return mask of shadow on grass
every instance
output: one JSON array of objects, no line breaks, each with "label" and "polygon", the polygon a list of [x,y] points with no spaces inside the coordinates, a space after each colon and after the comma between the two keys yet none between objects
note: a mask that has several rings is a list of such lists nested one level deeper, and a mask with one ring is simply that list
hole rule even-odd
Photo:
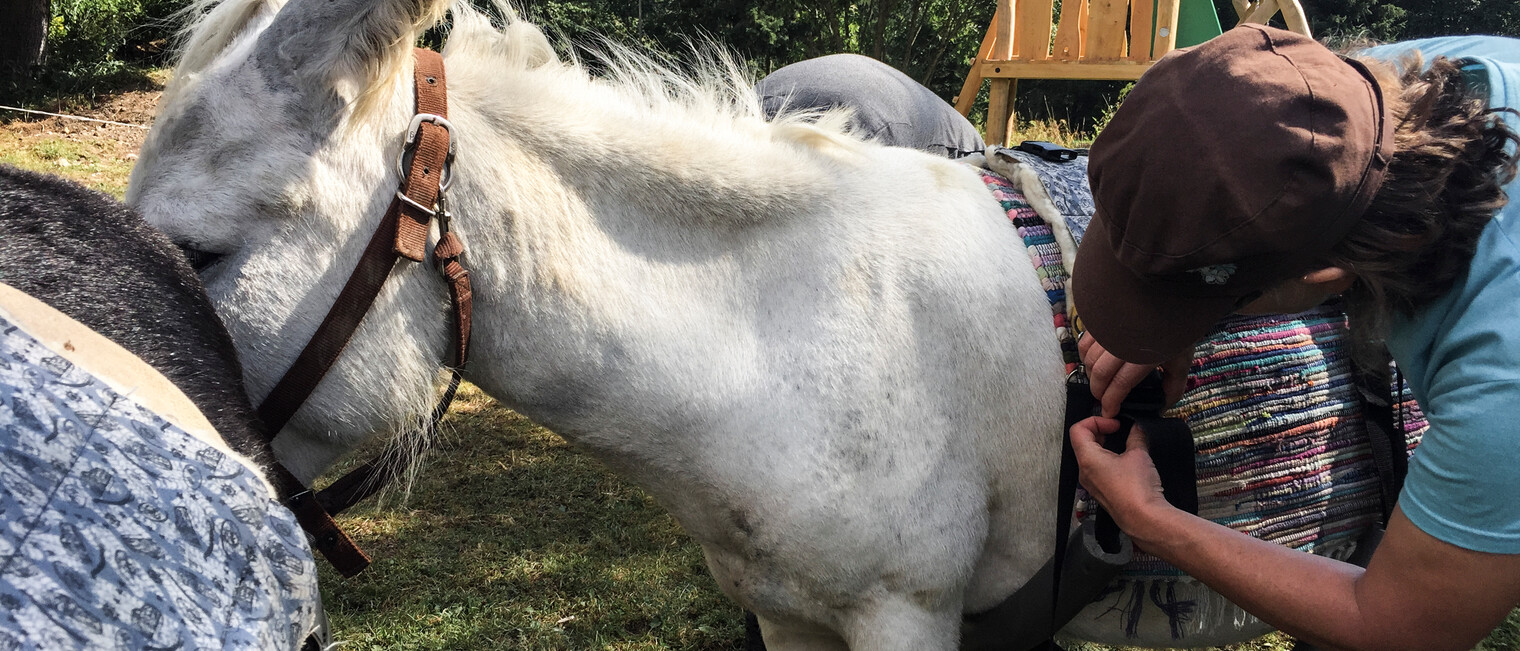
[{"label": "shadow on grass", "polygon": [[333,618],[336,638],[347,649],[481,649],[737,649],[742,647],[741,610],[719,593],[696,546],[651,498],[551,434],[467,387],[448,421],[452,426],[448,440],[435,454],[405,505],[366,506],[340,519],[376,562],[358,578],[343,580],[323,567],[324,602]]},{"label": "shadow on grass", "polygon": [[[167,76],[161,68],[141,67],[118,62],[110,62],[75,70],[42,70],[30,75],[12,78],[0,77],[0,104],[35,110],[63,112],[92,108],[105,99],[132,91],[161,91]],[[20,118],[19,114],[0,111],[0,120],[8,121]]]}]

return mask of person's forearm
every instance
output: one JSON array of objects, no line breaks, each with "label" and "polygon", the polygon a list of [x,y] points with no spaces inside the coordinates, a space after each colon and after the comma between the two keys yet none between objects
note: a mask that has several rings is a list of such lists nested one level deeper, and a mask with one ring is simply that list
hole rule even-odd
[{"label": "person's forearm", "polygon": [[1287,633],[1321,645],[1345,649],[1391,648],[1365,627],[1357,596],[1357,583],[1363,572],[1359,567],[1269,543],[1173,508],[1159,513],[1135,541],[1142,549],[1167,561],[1206,584],[1252,614]]}]

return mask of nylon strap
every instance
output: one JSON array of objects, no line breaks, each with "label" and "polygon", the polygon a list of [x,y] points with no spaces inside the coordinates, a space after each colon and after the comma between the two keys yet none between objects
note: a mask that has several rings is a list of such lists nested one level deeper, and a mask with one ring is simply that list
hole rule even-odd
[{"label": "nylon strap", "polygon": [[1395,368],[1393,382],[1378,369],[1359,368],[1355,375],[1356,387],[1361,399],[1364,426],[1379,482],[1381,506],[1380,520],[1368,527],[1358,539],[1354,552],[1346,561],[1361,567],[1366,567],[1384,535],[1408,471],[1408,450],[1402,408],[1395,423],[1394,409],[1402,399],[1404,383],[1401,373]]},{"label": "nylon strap", "polygon": [[1379,482],[1382,505],[1381,523],[1386,527],[1407,473],[1408,464],[1407,443],[1402,427],[1395,427],[1391,392],[1385,377],[1380,374],[1363,372],[1357,374],[1357,388],[1362,401],[1364,428],[1368,437]]},{"label": "nylon strap", "polygon": [[[408,142],[403,187],[393,199],[354,270],[319,327],[291,367],[257,409],[272,441],[316,388],[346,347],[399,260],[423,261],[428,235],[440,196],[450,152],[450,130],[434,121],[423,119],[416,124],[415,140]],[[392,478],[396,464],[383,456],[361,466],[318,494],[311,492],[284,465],[273,464],[274,483],[283,503],[293,511],[318,550],[344,577],[351,577],[364,569],[371,561],[332,520],[332,515],[373,494]],[[460,380],[458,369],[467,360],[472,302],[469,274],[460,261],[464,248],[455,235],[444,231],[435,250],[436,263],[447,280],[453,308],[454,342],[451,353],[455,363],[451,384],[426,424],[428,440],[451,402]],[[447,118],[446,83],[441,55],[419,47],[414,50],[414,85],[418,118]]]},{"label": "nylon strap", "polygon": [[[1124,453],[1132,427],[1139,425],[1145,433],[1150,454],[1162,481],[1164,496],[1173,506],[1196,515],[1198,510],[1195,451],[1190,430],[1183,419],[1160,417],[1165,401],[1160,375],[1154,372],[1132,390],[1121,406],[1119,420],[1122,427],[1105,437],[1104,448],[1112,452]],[[1049,629],[1052,635],[1069,623],[1062,620],[1056,605],[1061,604],[1062,569],[1064,565],[1073,521],[1075,491],[1079,483],[1078,466],[1068,431],[1078,422],[1093,415],[1097,405],[1085,376],[1077,372],[1067,381],[1067,400],[1060,472],[1053,574],[1051,588],[1051,620]],[[1120,531],[1112,516],[1099,506],[1095,515],[1094,537],[1104,552],[1115,553],[1121,548]],[[1096,596],[1104,586],[1086,586],[1096,591],[1091,595],[1077,595],[1086,599]],[[1046,640],[1040,648],[1058,649],[1053,640]]]},{"label": "nylon strap", "polygon": [[[393,200],[355,269],[316,332],[290,368],[259,407],[259,415],[273,433],[281,430],[337,360],[373,303],[400,256],[416,261],[424,260],[428,231],[433,215],[419,206],[434,206],[438,200],[439,184],[449,150],[449,132],[434,123],[424,122],[419,125],[418,140],[403,188],[407,201],[398,196]],[[416,49],[415,81],[418,111],[446,117],[447,108],[441,56],[430,50]]]},{"label": "nylon strap", "polygon": [[430,448],[438,424],[446,412],[462,379],[456,369],[452,375],[450,383],[431,416],[423,426],[426,430],[418,438],[418,445],[400,445],[393,441],[382,454],[345,475],[317,493],[317,501],[328,514],[337,515],[376,493],[393,478],[394,468],[407,468]]}]

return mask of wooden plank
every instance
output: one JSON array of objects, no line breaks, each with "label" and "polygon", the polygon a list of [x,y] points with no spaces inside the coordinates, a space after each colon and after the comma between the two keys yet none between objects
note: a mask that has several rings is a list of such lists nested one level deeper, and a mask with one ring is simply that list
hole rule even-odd
[{"label": "wooden plank", "polygon": [[1015,87],[1012,79],[993,79],[990,88],[989,103],[984,142],[989,145],[1007,146],[1008,124],[1012,114],[1012,94]]},{"label": "wooden plank", "polygon": [[1242,21],[1251,13],[1254,8],[1254,4],[1248,0],[1232,0],[1232,4],[1237,14],[1238,20]]},{"label": "wooden plank", "polygon": [[1152,60],[1152,39],[1149,35],[1153,18],[1154,0],[1132,0],[1130,11],[1130,37],[1128,55],[1129,60],[1142,62]]},{"label": "wooden plank", "polygon": [[1051,35],[1053,5],[1052,0],[1019,0],[1017,7],[1018,14],[1016,20],[1019,57],[1027,61],[1044,60],[1050,58],[1049,52]]},{"label": "wooden plank", "polygon": [[1125,29],[1128,16],[1128,0],[1090,0],[1088,4],[1089,9],[1088,30],[1084,52],[1084,61],[1112,61],[1122,59],[1125,40]]},{"label": "wooden plank", "polygon": [[1089,22],[1090,9],[1089,4],[1089,0],[1082,0],[1080,4],[1078,18],[1079,29],[1078,38],[1081,45],[1081,57],[1087,57],[1086,43],[1090,29]]},{"label": "wooden plank", "polygon": [[995,30],[994,25],[989,24],[988,29],[975,56],[970,64],[966,78],[954,102],[957,111],[964,116],[968,116],[982,85],[983,79],[980,72],[980,65],[987,60],[991,51],[995,37]]},{"label": "wooden plank", "polygon": [[1277,0],[1261,0],[1253,4],[1252,12],[1241,21],[1243,22],[1266,24],[1279,11],[1279,5]]},{"label": "wooden plank", "polygon": [[1279,4],[1284,21],[1288,29],[1307,37],[1314,38],[1302,6],[1298,0],[1280,0]]},{"label": "wooden plank", "polygon": [[1083,38],[1081,13],[1086,4],[1087,0],[1063,0],[1059,22],[1053,48],[1053,57],[1065,61],[1075,61],[1081,57]]},{"label": "wooden plank", "polygon": [[983,77],[994,80],[1003,79],[1064,79],[1087,80],[1137,80],[1143,72],[1150,67],[1151,63],[1120,61],[1101,63],[1086,63],[1064,62],[1052,59],[1044,62],[993,62],[982,64],[981,71]]},{"label": "wooden plank", "polygon": [[990,59],[998,61],[1007,61],[1012,59],[1014,52],[1015,16],[1013,4],[1013,0],[998,0],[997,8],[993,20],[995,38]]},{"label": "wooden plank", "polygon": [[1176,37],[1180,0],[1157,0],[1156,33],[1153,48],[1153,56],[1157,59],[1172,51],[1176,45]]}]

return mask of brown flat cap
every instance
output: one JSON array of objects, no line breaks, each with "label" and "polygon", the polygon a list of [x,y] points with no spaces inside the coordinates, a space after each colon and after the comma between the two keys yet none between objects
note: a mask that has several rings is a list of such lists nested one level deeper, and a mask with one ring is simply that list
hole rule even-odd
[{"label": "brown flat cap", "polygon": [[1201,45],[1169,53],[1142,76],[1091,148],[1089,174],[1097,211],[1078,252],[1072,294],[1086,327],[1110,352],[1131,363],[1159,363],[1187,349],[1219,320],[1272,286],[1315,268],[1358,220],[1381,183],[1393,146],[1392,125],[1377,84],[1361,64],[1344,59],[1306,36],[1247,23]]}]

